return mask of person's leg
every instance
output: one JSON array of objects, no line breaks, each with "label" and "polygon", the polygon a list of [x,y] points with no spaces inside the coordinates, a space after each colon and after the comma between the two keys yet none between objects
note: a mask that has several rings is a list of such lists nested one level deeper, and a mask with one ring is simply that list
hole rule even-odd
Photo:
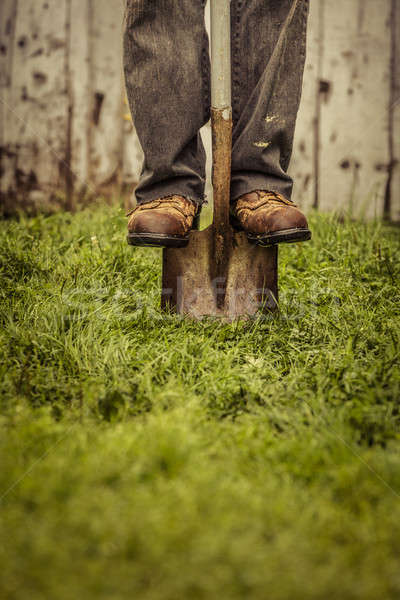
[{"label": "person's leg", "polygon": [[200,206],[204,200],[205,168],[205,154],[199,131],[209,117],[210,98],[208,40],[204,22],[204,0],[127,0],[126,22],[124,37],[124,69],[128,99],[135,126],[145,157],[140,180],[135,192],[138,205],[175,195],[184,197]]},{"label": "person's leg", "polygon": [[277,192],[290,200],[292,188],[292,180],[286,173],[291,155],[295,123],[300,100],[305,59],[308,0],[232,0],[232,80],[234,129],[233,136],[231,199],[235,200],[244,194],[257,190],[267,190]]}]

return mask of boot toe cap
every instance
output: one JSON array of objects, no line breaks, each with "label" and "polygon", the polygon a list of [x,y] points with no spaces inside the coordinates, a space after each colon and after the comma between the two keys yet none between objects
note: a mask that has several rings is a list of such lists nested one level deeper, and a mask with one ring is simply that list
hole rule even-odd
[{"label": "boot toe cap", "polygon": [[270,231],[272,232],[279,231],[287,229],[308,229],[308,224],[307,219],[301,211],[294,207],[289,207],[281,211],[277,214],[275,219],[272,220],[271,225]]},{"label": "boot toe cap", "polygon": [[255,234],[270,233],[292,229],[308,229],[308,223],[306,218],[301,211],[294,207],[283,207],[271,212],[263,211],[259,211],[259,215],[255,214],[249,220],[246,228]]},{"label": "boot toe cap", "polygon": [[135,233],[149,233],[171,235],[184,235],[183,228],[179,226],[179,224],[174,216],[167,214],[160,214],[160,212],[152,211],[146,211],[136,216],[132,223],[128,227],[130,232]]}]

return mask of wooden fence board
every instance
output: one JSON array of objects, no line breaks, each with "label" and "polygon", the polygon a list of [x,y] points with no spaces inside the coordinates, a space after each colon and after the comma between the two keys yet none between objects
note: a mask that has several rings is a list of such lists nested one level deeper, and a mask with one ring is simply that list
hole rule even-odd
[{"label": "wooden fence board", "polygon": [[392,29],[392,74],[391,115],[391,123],[392,127],[391,136],[392,171],[391,176],[390,199],[390,216],[395,222],[400,222],[400,6],[398,0],[392,0],[392,17],[391,21]]},{"label": "wooden fence board", "polygon": [[0,4],[0,46],[1,50],[0,55],[0,150],[0,192],[3,199],[7,194],[9,189],[13,188],[13,174],[15,170],[16,157],[15,148],[10,144],[13,138],[10,123],[10,119],[12,80],[12,58],[14,50],[14,43],[16,15],[16,4],[15,0],[3,0]]},{"label": "wooden fence board", "polygon": [[122,64],[122,29],[124,6],[120,0],[112,2],[108,0],[95,0],[91,13],[91,48],[90,52],[91,68],[92,105],[91,116],[92,129],[90,139],[90,181],[95,185],[100,186],[118,182],[122,171],[123,147],[123,118],[124,108],[123,103]]},{"label": "wooden fence board", "polygon": [[311,1],[308,25],[306,64],[305,64],[302,95],[296,126],[292,157],[289,172],[294,179],[293,200],[306,210],[314,205],[316,197],[317,167],[316,153],[317,131],[319,125],[317,111],[319,84],[320,55],[322,42],[321,33],[322,1]]},{"label": "wooden fence board", "polygon": [[13,138],[12,142],[17,152],[16,170],[14,174],[15,188],[36,203],[38,196],[40,203],[45,197],[51,197],[55,190],[64,189],[68,170],[67,143],[65,121],[68,101],[66,91],[66,0],[49,0],[44,3],[33,0],[22,0],[17,7],[14,50],[12,68],[12,84],[10,124]]},{"label": "wooden fence board", "polygon": [[[129,187],[133,195],[133,190],[135,185],[139,179],[143,160],[143,152],[137,136],[136,131],[131,119],[128,105],[126,101],[124,101],[123,128],[123,165],[122,180],[125,185]],[[130,198],[126,208],[131,207],[132,203]]]},{"label": "wooden fence board", "polygon": [[90,193],[90,186],[88,182],[89,170],[89,130],[91,121],[90,108],[91,93],[90,52],[89,23],[90,11],[89,0],[70,0],[69,14],[70,30],[70,41],[68,49],[68,86],[70,111],[68,117],[70,121],[71,151],[70,169],[73,175],[73,189],[79,194],[88,190]]},{"label": "wooden fence board", "polygon": [[370,217],[382,215],[389,167],[388,143],[388,111],[390,91],[390,0],[336,0],[326,2],[324,14],[324,55],[322,63],[322,89],[320,135],[324,143],[320,149],[319,196],[319,207],[323,210],[339,210],[344,209],[350,213]]}]

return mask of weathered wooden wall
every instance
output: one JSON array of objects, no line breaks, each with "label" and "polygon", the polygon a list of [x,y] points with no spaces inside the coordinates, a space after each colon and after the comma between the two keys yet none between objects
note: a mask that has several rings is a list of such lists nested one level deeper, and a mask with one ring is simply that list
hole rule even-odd
[{"label": "weathered wooden wall", "polygon": [[127,112],[122,73],[122,35],[124,0],[0,0],[0,58],[1,64],[0,93],[1,197],[7,211],[16,205],[44,209],[58,204],[73,207],[76,199],[83,195],[91,196],[114,189],[124,181],[132,186],[137,179],[142,159],[142,153],[131,122],[125,118]]},{"label": "weathered wooden wall", "polygon": [[325,211],[344,209],[356,215],[370,217],[386,215],[400,222],[400,0],[311,0],[308,43],[302,102],[298,117],[293,156],[290,170],[296,181],[295,197],[304,207],[313,206]]},{"label": "weathered wooden wall", "polygon": [[[6,211],[18,205],[40,209],[59,204],[72,208],[77,198],[121,189],[121,185],[132,186],[139,175],[142,153],[133,126],[127,116],[121,62],[124,0],[0,0],[0,97],[1,199]],[[400,221],[400,0],[311,0],[307,56],[302,103],[298,118],[291,172],[295,178],[295,199],[306,208],[314,206],[326,211],[343,209],[368,217],[390,215],[393,220]],[[209,127],[204,129],[207,150],[210,146]]]}]

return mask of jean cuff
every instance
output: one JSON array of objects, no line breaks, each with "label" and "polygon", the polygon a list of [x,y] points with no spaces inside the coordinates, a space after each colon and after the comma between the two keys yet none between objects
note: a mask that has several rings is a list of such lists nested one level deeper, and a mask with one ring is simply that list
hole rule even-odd
[{"label": "jean cuff", "polygon": [[247,172],[232,174],[231,187],[231,202],[235,202],[242,195],[258,190],[270,191],[278,193],[285,197],[287,200],[291,201],[293,182],[291,178],[287,175],[285,178],[253,172]]}]

